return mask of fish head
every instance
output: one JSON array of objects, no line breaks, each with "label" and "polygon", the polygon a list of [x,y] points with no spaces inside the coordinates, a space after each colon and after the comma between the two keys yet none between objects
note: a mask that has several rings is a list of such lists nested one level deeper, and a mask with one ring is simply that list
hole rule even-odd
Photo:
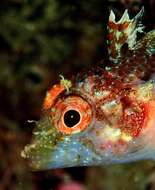
[{"label": "fish head", "polygon": [[146,125],[153,125],[155,113],[155,105],[152,100],[152,96],[154,88],[154,84],[150,82],[146,84],[139,83],[126,88],[115,79],[111,79],[111,73],[107,74],[103,69],[96,69],[96,73],[93,71],[86,75],[84,75],[84,79],[73,82],[66,80],[61,81],[60,84],[55,85],[48,91],[43,104],[43,115],[41,120],[36,123],[31,144],[27,145],[22,152],[22,156],[28,159],[32,169],[37,170],[53,168],[60,168],[78,166],[105,165],[105,164],[125,162],[132,159],[135,159],[135,154],[142,155],[145,151],[147,138],[145,138],[146,134],[145,129],[151,128]]},{"label": "fish head", "polygon": [[94,109],[91,101],[86,99],[76,87],[71,88],[71,82],[63,79],[60,84],[54,85],[48,92],[45,98],[43,105],[43,115],[40,121],[36,122],[36,126],[34,130],[31,144],[27,145],[22,152],[22,157],[29,159],[30,167],[33,169],[59,168],[75,166],[79,165],[79,166],[91,164],[96,155],[86,146],[86,142],[84,143],[87,135],[89,135],[91,129],[95,122]]},{"label": "fish head", "polygon": [[[135,18],[130,19],[126,10],[120,21],[116,22],[113,11],[111,12],[109,22],[109,38],[110,42],[109,51],[109,60],[100,66],[82,74],[78,74],[72,82],[61,77],[60,83],[55,85],[48,91],[43,104],[43,115],[40,121],[36,122],[36,126],[34,130],[31,144],[25,146],[25,148],[21,153],[23,157],[28,159],[31,167],[36,170],[54,168],[58,168],[78,166],[103,165],[107,164],[120,163],[145,159],[155,159],[155,143],[154,139],[155,129],[155,79],[154,75],[155,61],[155,31],[148,32],[141,41],[136,42],[137,33],[142,31],[142,26],[137,24],[143,12],[143,8]],[[122,55],[121,49],[125,43],[129,45],[126,53]]]}]

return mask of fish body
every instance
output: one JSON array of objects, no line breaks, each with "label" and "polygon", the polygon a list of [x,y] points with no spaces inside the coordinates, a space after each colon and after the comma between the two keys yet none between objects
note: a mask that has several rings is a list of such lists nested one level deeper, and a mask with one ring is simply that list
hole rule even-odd
[{"label": "fish body", "polygon": [[[94,68],[86,73],[79,73],[72,82],[61,77],[60,83],[55,85],[48,91],[43,104],[43,115],[41,120],[37,122],[33,135],[32,143],[26,146],[22,152],[22,156],[28,159],[32,168],[37,170],[40,169],[59,168],[77,166],[106,165],[106,164],[121,163],[146,159],[155,159],[155,74],[155,30],[146,33],[142,39],[137,42],[137,33],[142,31],[142,26],[138,24],[140,18],[143,12],[143,8],[133,19],[130,19],[126,10],[120,21],[115,22],[115,16],[113,12],[110,13],[108,26],[109,30],[108,41],[109,45],[108,49],[109,55],[109,60],[101,62],[99,66]],[[124,44],[128,45],[127,51],[123,52]]]}]

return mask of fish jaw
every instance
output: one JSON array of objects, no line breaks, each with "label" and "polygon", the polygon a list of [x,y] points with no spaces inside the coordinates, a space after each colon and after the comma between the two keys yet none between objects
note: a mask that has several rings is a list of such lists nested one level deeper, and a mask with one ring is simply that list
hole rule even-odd
[{"label": "fish jaw", "polygon": [[62,142],[60,140],[57,144],[57,147],[52,149],[50,146],[49,151],[47,153],[45,147],[42,152],[39,150],[35,144],[28,145],[28,147],[24,150],[23,154],[29,159],[30,167],[34,170],[41,170],[53,168],[64,168],[69,167],[84,166],[93,165],[95,160],[97,159],[97,156],[89,149],[84,146],[78,141],[65,137]]},{"label": "fish jaw", "polygon": [[[123,162],[124,160],[124,155],[127,153],[123,150],[120,155],[120,151],[121,147],[119,147],[119,153],[114,152],[113,147],[117,144],[110,144],[111,140],[107,139],[101,141],[101,138],[96,136],[96,131],[92,130],[96,128],[103,129],[103,124],[95,122],[93,126],[90,126],[89,130],[84,132],[71,135],[63,135],[56,130],[56,128],[51,126],[51,122],[49,118],[45,117],[40,121],[38,123],[34,132],[33,131],[33,136],[31,144],[28,144],[22,152],[21,155],[28,160],[29,165],[31,169],[35,171],[39,170],[61,168],[71,167],[84,166],[91,166],[104,165]],[[102,147],[103,143],[105,146],[105,148]],[[119,146],[125,146],[120,144]]]},{"label": "fish jaw", "polygon": [[100,165],[102,164],[103,158],[102,156],[91,149],[88,145],[84,143],[83,139],[86,139],[87,133],[75,134],[71,136],[69,135],[63,135],[56,130],[56,128],[51,126],[51,121],[48,117],[44,117],[41,121],[38,122],[34,132],[33,131],[33,136],[31,144],[28,144],[23,151],[22,150],[21,156],[27,159],[29,164],[30,168],[35,171],[37,170],[41,170],[53,168],[76,167],[77,166]]},{"label": "fish jaw", "polygon": [[85,146],[81,140],[87,136],[87,134],[83,133],[79,133],[71,135],[66,135],[58,131],[56,127],[52,125],[52,118],[51,118],[46,115],[41,119],[41,120],[37,122],[35,128],[33,132],[32,140],[31,144],[26,145],[24,149],[21,153],[21,156],[27,160],[30,168],[35,171],[53,168],[60,168],[78,166],[94,165],[95,162],[100,159],[100,156],[98,155],[86,146]]}]

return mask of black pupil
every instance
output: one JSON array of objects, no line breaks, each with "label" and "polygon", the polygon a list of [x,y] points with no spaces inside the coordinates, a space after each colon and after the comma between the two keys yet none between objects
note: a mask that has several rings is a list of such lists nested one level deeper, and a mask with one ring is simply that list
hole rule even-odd
[{"label": "black pupil", "polygon": [[74,127],[80,120],[80,115],[78,111],[74,110],[71,110],[67,111],[64,115],[64,122],[67,127]]}]

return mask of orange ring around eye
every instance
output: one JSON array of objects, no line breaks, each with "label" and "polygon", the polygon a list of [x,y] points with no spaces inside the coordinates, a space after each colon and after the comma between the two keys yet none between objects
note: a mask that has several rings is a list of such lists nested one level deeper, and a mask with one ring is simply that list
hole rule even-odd
[{"label": "orange ring around eye", "polygon": [[[86,129],[89,125],[91,121],[92,117],[92,110],[90,104],[82,98],[77,96],[70,96],[68,97],[62,101],[59,101],[55,106],[55,110],[56,110],[54,114],[52,114],[53,119],[54,123],[54,125],[58,130],[59,131],[65,134],[69,134],[76,133],[80,132]],[[67,127],[65,123],[64,122],[64,115],[68,110],[73,110],[77,111],[80,115],[80,120],[75,126],[71,127]]]},{"label": "orange ring around eye", "polygon": [[47,110],[51,108],[54,103],[55,99],[57,98],[59,94],[63,92],[65,90],[64,86],[61,85],[61,84],[57,84],[55,85],[48,91],[44,100],[43,107],[44,110]]}]

